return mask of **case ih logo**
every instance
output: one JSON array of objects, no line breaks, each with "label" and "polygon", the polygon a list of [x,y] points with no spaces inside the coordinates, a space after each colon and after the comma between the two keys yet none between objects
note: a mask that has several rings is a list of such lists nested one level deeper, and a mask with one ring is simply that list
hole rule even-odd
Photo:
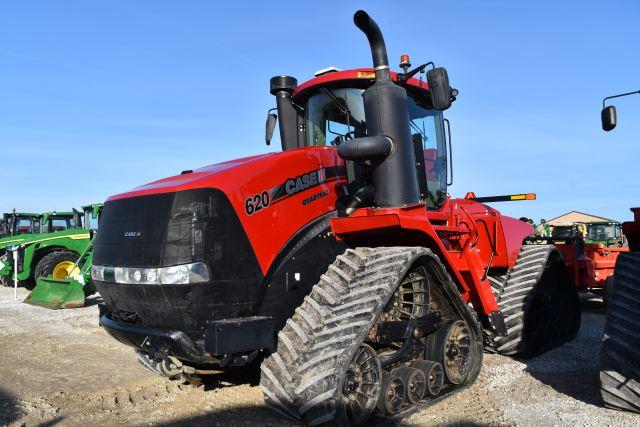
[{"label": "case ih logo", "polygon": [[285,183],[285,190],[288,195],[292,195],[307,189],[325,182],[326,178],[325,169],[320,169],[299,176],[295,178],[288,179]]},{"label": "case ih logo", "polygon": [[141,237],[142,233],[141,231],[129,231],[124,233],[124,237],[134,238],[137,237]]}]

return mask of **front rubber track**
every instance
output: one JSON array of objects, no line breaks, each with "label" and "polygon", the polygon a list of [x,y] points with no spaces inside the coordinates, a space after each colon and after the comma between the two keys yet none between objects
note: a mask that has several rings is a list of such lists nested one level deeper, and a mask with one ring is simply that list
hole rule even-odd
[{"label": "front rubber track", "polygon": [[[332,264],[279,333],[277,350],[263,362],[260,386],[270,407],[285,416],[312,425],[330,423],[348,425],[347,415],[340,404],[343,379],[348,365],[360,345],[366,337],[409,269],[421,257],[428,256],[437,258],[428,249],[414,247],[365,248],[349,249]],[[478,375],[475,371],[470,383]],[[474,329],[479,337],[480,329]],[[478,353],[482,354],[479,343]],[[468,313],[462,317],[470,318]]]},{"label": "front rubber track", "polygon": [[604,335],[600,356],[600,371],[601,393],[603,401],[607,407],[635,412],[640,412],[640,253],[623,253],[618,256],[615,269],[613,283],[606,317]]}]

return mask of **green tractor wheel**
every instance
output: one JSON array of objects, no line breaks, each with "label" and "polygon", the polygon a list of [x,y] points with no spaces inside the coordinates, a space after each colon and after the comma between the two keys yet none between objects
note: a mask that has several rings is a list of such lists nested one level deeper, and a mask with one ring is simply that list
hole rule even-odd
[{"label": "green tractor wheel", "polygon": [[34,284],[41,277],[53,277],[57,279],[63,279],[73,274],[73,271],[75,263],[78,258],[78,255],[69,251],[55,251],[48,254],[39,260],[35,268],[33,278]]}]

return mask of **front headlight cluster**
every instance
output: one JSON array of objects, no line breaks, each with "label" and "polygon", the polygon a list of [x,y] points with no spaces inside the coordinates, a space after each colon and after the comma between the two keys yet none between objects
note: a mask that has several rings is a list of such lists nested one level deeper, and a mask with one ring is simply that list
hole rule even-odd
[{"label": "front headlight cluster", "polygon": [[210,281],[210,276],[207,265],[201,262],[168,267],[154,268],[118,267],[93,265],[91,269],[91,279],[100,281],[114,282],[124,284],[147,284],[151,285],[172,284],[186,284],[201,283]]}]

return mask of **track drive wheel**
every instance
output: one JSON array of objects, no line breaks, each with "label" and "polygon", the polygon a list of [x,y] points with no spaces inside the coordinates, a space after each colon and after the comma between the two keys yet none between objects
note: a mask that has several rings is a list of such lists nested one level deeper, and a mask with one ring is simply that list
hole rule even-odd
[{"label": "track drive wheel", "polygon": [[612,290],[606,316],[604,336],[600,354],[600,372],[601,394],[604,403],[607,407],[635,412],[640,412],[640,252],[620,254],[617,259],[614,276],[615,284]]},{"label": "track drive wheel", "polygon": [[503,314],[507,328],[507,336],[497,336],[489,331],[485,331],[485,349],[490,352],[521,357],[531,357],[555,347],[573,338],[579,330],[581,319],[581,309],[577,291],[572,284],[560,252],[552,245],[523,245],[515,265],[504,278],[502,285],[494,284],[496,277],[491,281],[498,306]]}]

